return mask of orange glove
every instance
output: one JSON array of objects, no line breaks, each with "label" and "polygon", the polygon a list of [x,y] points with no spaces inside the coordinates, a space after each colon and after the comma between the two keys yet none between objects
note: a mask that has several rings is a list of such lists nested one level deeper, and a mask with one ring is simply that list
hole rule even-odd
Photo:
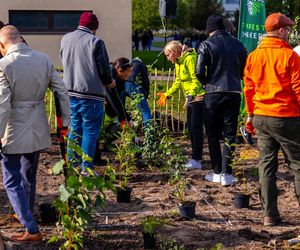
[{"label": "orange glove", "polygon": [[64,127],[60,129],[59,128],[59,132],[60,136],[65,137],[69,136],[68,135],[68,127]]},{"label": "orange glove", "polygon": [[166,104],[167,96],[166,97],[165,93],[157,93],[157,96],[160,96],[160,98],[157,103],[159,107],[164,106]]},{"label": "orange glove", "polygon": [[126,128],[130,128],[131,126],[130,122],[126,121],[128,120],[124,120],[120,122],[120,128],[122,129]]},{"label": "orange glove", "polygon": [[246,125],[245,126],[247,131],[252,134],[255,135],[256,133],[256,131],[252,123],[253,117],[248,117],[246,121]]}]

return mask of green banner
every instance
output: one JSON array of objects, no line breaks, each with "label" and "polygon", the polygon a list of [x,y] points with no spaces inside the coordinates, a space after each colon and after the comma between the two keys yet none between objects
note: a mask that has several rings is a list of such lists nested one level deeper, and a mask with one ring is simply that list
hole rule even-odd
[{"label": "green banner", "polygon": [[240,0],[240,15],[239,19],[238,38],[244,45],[246,47],[248,54],[257,47],[260,37],[265,33],[265,29],[264,24],[266,17],[265,0]]},{"label": "green banner", "polygon": [[[256,48],[258,44],[259,40],[265,33],[265,27],[264,25],[266,17],[265,0],[240,0],[240,15],[239,19],[238,38],[243,44],[247,50],[248,54]],[[242,122],[246,114],[244,96],[242,93],[242,100],[240,110],[240,115],[239,120]],[[242,84],[243,86],[243,81]]]}]

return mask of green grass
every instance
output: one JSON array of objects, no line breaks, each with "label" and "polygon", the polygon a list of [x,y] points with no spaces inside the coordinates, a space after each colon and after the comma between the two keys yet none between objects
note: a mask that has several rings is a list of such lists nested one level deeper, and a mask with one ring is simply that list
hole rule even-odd
[{"label": "green grass", "polygon": [[162,41],[160,42],[154,42],[153,41],[152,46],[162,48],[163,49],[165,45],[166,44]]},{"label": "green grass", "polygon": [[[133,58],[138,57],[142,60],[145,65],[152,65],[157,58],[158,54],[159,56],[160,51],[132,51],[132,56]],[[152,68],[156,68],[160,70],[163,68],[164,68],[164,57],[167,71],[169,68],[174,68],[174,67],[171,62],[170,62],[166,59],[164,54],[161,54],[157,61],[152,67]]]}]

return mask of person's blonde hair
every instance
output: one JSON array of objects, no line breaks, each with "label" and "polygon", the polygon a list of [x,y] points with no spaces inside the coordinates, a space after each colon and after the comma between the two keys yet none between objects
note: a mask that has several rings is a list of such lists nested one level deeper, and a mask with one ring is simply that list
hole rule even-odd
[{"label": "person's blonde hair", "polygon": [[179,54],[180,54],[182,50],[182,46],[184,46],[178,41],[174,40],[169,42],[168,42],[164,48],[164,53],[167,50],[173,53],[179,52]]}]

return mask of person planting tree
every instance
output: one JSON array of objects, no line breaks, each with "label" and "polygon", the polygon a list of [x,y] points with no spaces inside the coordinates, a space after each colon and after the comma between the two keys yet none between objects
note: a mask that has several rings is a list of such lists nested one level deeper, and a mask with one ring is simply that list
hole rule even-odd
[{"label": "person planting tree", "polygon": [[171,41],[164,47],[164,53],[169,61],[175,64],[176,78],[171,88],[165,93],[157,93],[160,98],[157,105],[161,106],[165,105],[168,97],[172,95],[182,87],[186,100],[184,107],[187,109],[187,117],[188,129],[190,133],[190,138],[192,146],[192,158],[187,162],[186,167],[189,169],[201,169],[202,167],[201,163],[203,150],[203,101],[205,92],[195,74],[195,68],[197,59],[197,55],[195,49],[192,49],[184,45],[177,41]]}]

